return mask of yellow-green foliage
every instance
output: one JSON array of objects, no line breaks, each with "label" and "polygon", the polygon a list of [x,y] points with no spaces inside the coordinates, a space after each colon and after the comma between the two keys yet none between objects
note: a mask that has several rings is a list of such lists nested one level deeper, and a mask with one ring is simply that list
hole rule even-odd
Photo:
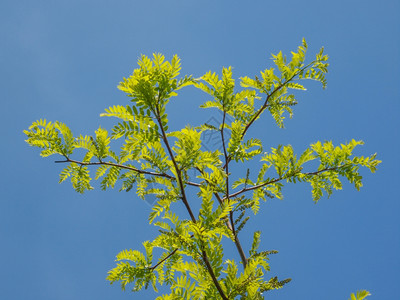
[{"label": "yellow-green foliage", "polygon": [[353,292],[351,295],[351,299],[350,297],[349,300],[361,300],[366,299],[366,297],[371,295],[368,291],[364,290],[360,290],[362,291],[357,291],[356,296]]},{"label": "yellow-green foliage", "polygon": [[[170,285],[170,293],[157,299],[261,299],[268,290],[282,288],[290,279],[278,280],[277,276],[269,276],[268,256],[278,251],[259,251],[261,231],[255,232],[247,255],[238,237],[252,214],[261,211],[260,200],[283,197],[282,188],[284,184],[303,182],[311,184],[313,201],[319,201],[325,192],[328,197],[334,189],[342,189],[342,180],[346,179],[358,189],[362,186],[360,167],[365,167],[374,172],[380,162],[374,156],[355,156],[353,150],[364,143],[354,140],[336,147],[330,142],[313,143],[298,156],[291,145],[280,145],[265,152],[261,139],[245,137],[248,130],[266,111],[270,113],[279,127],[283,127],[286,113],[291,117],[297,101],[291,90],[306,90],[302,82],[307,79],[319,81],[325,89],[328,57],[321,50],[314,59],[306,63],[307,44],[304,39],[302,44],[289,60],[280,52],[272,57],[276,68],[267,68],[254,78],[242,77],[237,87],[231,67],[223,68],[221,76],[211,71],[196,79],[191,76],[180,77],[180,59],[176,55],[168,62],[162,54],[154,54],[152,58],[142,55],[133,74],[120,83],[119,88],[129,96],[131,103],[125,106],[113,105],[100,115],[119,119],[110,134],[100,126],[92,136],[74,136],[64,123],[37,120],[25,132],[29,145],[41,148],[41,156],[59,155],[67,165],[60,175],[60,183],[70,178],[73,188],[80,193],[92,189],[90,169],[95,168],[94,180],[99,180],[102,190],[119,185],[121,190],[129,191],[135,187],[138,197],[145,198],[150,195],[156,199],[149,217],[149,222],[158,227],[160,233],[154,240],[143,242],[144,251],[124,250],[117,255],[117,265],[109,273],[107,278],[111,283],[119,282],[123,290],[129,285],[134,292],[152,286],[156,292],[159,285]],[[188,125],[178,131],[169,131],[166,107],[180,89],[187,86],[198,88],[208,95],[203,107],[221,111],[220,125],[216,126],[207,123],[195,128]],[[205,131],[212,131],[221,137],[222,148],[210,150],[203,148],[201,136]],[[225,256],[223,246],[230,242],[238,251],[242,265],[233,259]],[[183,204],[191,218],[183,218],[174,212],[171,205],[176,202]],[[232,181],[229,166],[232,161],[243,164],[242,172]],[[245,163],[256,158],[261,164],[258,172],[246,168]],[[118,153],[112,152],[112,142],[121,138],[123,142]],[[362,300],[370,293],[363,291],[351,296],[351,300]],[[193,211],[191,201],[201,201],[201,207],[197,213]],[[187,192],[197,190],[197,200],[189,199]],[[81,159],[72,158],[78,148],[84,151]],[[160,256],[153,255],[154,247],[163,250]],[[197,178],[189,178],[195,172]]]}]

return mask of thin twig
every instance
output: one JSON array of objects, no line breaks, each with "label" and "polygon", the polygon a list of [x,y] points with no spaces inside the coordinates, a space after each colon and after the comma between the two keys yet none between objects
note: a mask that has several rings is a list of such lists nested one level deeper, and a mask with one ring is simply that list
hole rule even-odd
[{"label": "thin twig", "polygon": [[165,261],[175,254],[178,250],[179,249],[176,249],[174,250],[163,259],[160,261],[155,265],[149,268],[152,270],[154,270],[156,268]]}]

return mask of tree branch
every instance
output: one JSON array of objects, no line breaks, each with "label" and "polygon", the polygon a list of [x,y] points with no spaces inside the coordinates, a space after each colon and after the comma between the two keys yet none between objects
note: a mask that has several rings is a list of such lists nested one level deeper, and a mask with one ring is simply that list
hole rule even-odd
[{"label": "tree branch", "polygon": [[[302,173],[299,171],[289,174],[290,175],[285,174],[285,176],[280,177],[261,184],[243,189],[228,196],[231,197],[235,197],[245,192],[257,189],[273,183],[275,183],[292,177],[298,174],[309,175],[317,175],[324,172],[331,171],[335,171],[341,168],[348,166],[348,164],[344,165],[335,167],[327,168],[317,171],[312,172]],[[222,199],[224,201],[225,199],[226,198]]]},{"label": "tree branch", "polygon": [[[241,140],[243,139],[246,133],[250,127],[264,110],[268,107],[268,103],[271,97],[283,87],[291,81],[302,72],[310,66],[315,63],[315,60],[304,67],[294,74],[288,79],[282,83],[277,86],[270,94],[268,94],[264,103],[258,110],[247,125],[246,126],[241,135]],[[230,155],[228,158],[228,162],[229,162],[233,159]]]},{"label": "tree branch", "polygon": [[263,105],[257,112],[245,128],[242,134],[242,138],[243,138],[249,128],[258,117],[268,106],[268,102],[271,97],[283,87],[286,85],[296,77],[310,66],[316,62],[314,61],[313,61],[299,70],[299,71],[294,74],[288,79],[282,83],[277,86],[270,94],[268,94],[266,99]]},{"label": "tree branch", "polygon": [[[160,128],[162,133],[162,138],[167,149],[174,166],[177,178],[180,188],[182,196],[182,200],[193,222],[196,223],[197,221],[192,211],[187,199],[183,183],[182,178],[181,172],[178,166],[173,153],[170,146],[161,120],[159,109],[156,105],[156,113],[155,115]],[[228,300],[218,281],[216,277],[213,269],[208,259],[206,252],[202,248],[202,256],[207,268],[207,270],[211,277],[219,293],[224,300]]]},{"label": "tree branch", "polygon": [[187,200],[187,199],[180,170],[178,166],[173,153],[170,146],[162,123],[159,114],[158,107],[157,109],[157,113],[156,117],[162,132],[162,138],[167,149],[174,166],[176,174],[177,180],[179,184],[182,196],[182,200],[193,222],[196,222],[196,219]]},{"label": "tree branch", "polygon": [[[229,219],[226,223],[228,227],[232,232],[235,240],[234,242],[242,261],[243,267],[245,269],[248,261],[240,242],[236,231],[233,216],[233,211],[229,211]],[[224,136],[224,131],[226,115],[225,107],[224,106],[223,121],[222,119],[221,134],[221,138],[223,147],[225,162],[225,166],[224,166],[226,174],[226,194],[225,199],[230,200],[229,193],[229,157],[226,148]],[[221,204],[224,201],[220,199],[218,193],[214,193],[217,195],[217,199],[219,198]]]},{"label": "tree branch", "polygon": [[[167,178],[176,181],[176,177],[163,173],[159,173],[148,171],[138,169],[134,167],[118,164],[110,162],[84,162],[71,159],[67,157],[66,156],[66,160],[60,161],[55,161],[55,163],[66,163],[70,162],[78,164],[83,166],[83,165],[87,166],[96,165],[107,165],[122,168],[120,169],[125,169],[135,171],[138,173]],[[201,185],[200,184],[188,181],[185,181],[186,184],[193,186],[199,187]]]},{"label": "tree branch", "polygon": [[205,263],[213,281],[213,282],[222,298],[222,299],[227,300],[229,300],[222,289],[214,273],[211,265],[207,257],[207,255],[205,251],[203,249],[202,252],[203,259]]},{"label": "tree branch", "polygon": [[149,268],[152,270],[153,270],[158,267],[158,266],[164,262],[172,256],[178,251],[178,248],[174,250],[163,259],[160,261],[155,265]]}]

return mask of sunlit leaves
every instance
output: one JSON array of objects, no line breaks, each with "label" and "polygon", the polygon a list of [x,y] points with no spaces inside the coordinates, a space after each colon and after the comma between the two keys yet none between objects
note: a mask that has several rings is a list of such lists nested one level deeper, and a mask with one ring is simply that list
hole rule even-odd
[{"label": "sunlit leaves", "polygon": [[[74,137],[70,129],[61,122],[36,121],[25,132],[28,145],[40,148],[42,157],[57,154],[63,157],[62,163],[69,164],[60,172],[60,183],[70,178],[73,188],[80,193],[92,189],[89,169],[93,168],[101,189],[114,188],[120,183],[120,190],[135,191],[137,196],[153,205],[148,220],[157,227],[159,234],[151,241],[143,242],[144,251],[124,250],[117,255],[115,268],[110,271],[107,278],[111,283],[119,282],[124,290],[129,284],[134,292],[150,286],[156,291],[158,285],[170,285],[170,293],[156,299],[263,299],[263,292],[283,287],[290,279],[279,280],[276,276],[266,280],[269,270],[268,257],[277,250],[260,251],[261,231],[255,231],[251,245],[242,247],[239,241],[250,218],[249,213],[258,214],[267,198],[283,198],[284,184],[304,182],[310,184],[313,200],[317,202],[325,195],[330,196],[334,190],[342,189],[344,180],[350,182],[358,189],[362,186],[361,166],[374,172],[380,162],[375,155],[365,157],[354,155],[355,148],[364,143],[353,140],[335,147],[332,142],[315,142],[298,156],[291,145],[279,145],[264,153],[262,141],[255,137],[245,137],[251,126],[262,118],[265,112],[270,113],[277,126],[283,128],[286,115],[292,118],[293,108],[297,103],[297,92],[306,90],[302,81],[306,79],[319,81],[325,89],[328,57],[321,49],[312,61],[306,62],[307,42],[303,39],[302,43],[289,59],[281,52],[271,56],[274,66],[265,69],[257,76],[240,78],[240,86],[236,85],[232,67],[223,68],[221,74],[210,71],[195,80],[188,75],[178,79],[181,68],[180,59],[175,55],[169,62],[162,54],[154,54],[152,58],[142,55],[131,76],[123,79],[119,86],[131,99],[131,105],[115,105],[108,108],[100,116],[114,117],[118,120],[111,133],[100,126],[93,134]],[[201,107],[220,110],[221,115],[216,124],[203,124],[197,127],[188,126],[171,132],[168,128],[167,104],[179,89],[191,85],[205,92],[208,98]],[[216,135],[220,148],[213,151],[205,150],[201,134],[208,131]],[[237,261],[228,258],[223,248],[233,243],[238,250],[242,265],[239,269]],[[258,156],[260,165],[258,171],[242,164]],[[370,294],[366,290],[351,295],[351,300],[361,300]],[[176,206],[183,204],[191,218],[179,216]],[[114,153],[112,142],[119,139],[119,151]],[[232,174],[231,164],[238,164],[238,176]]]},{"label": "sunlit leaves", "polygon": [[[323,143],[319,142],[313,144],[303,152],[299,159],[294,154],[293,149],[290,145],[286,146],[280,146],[277,148],[272,148],[271,153],[266,153],[261,160],[267,162],[264,168],[274,167],[277,175],[277,179],[271,179],[261,180],[264,176],[264,169],[261,170],[257,183],[260,187],[266,187],[273,186],[277,180],[284,180],[295,183],[305,181],[310,183],[312,187],[312,193],[314,201],[318,201],[322,196],[325,191],[328,196],[332,194],[333,188],[337,190],[342,188],[342,183],[340,177],[344,177],[358,189],[362,186],[362,177],[359,173],[359,166],[368,167],[373,173],[380,161],[375,159],[376,154],[366,158],[362,157],[353,156],[353,150],[358,145],[363,145],[362,141],[351,140],[348,144],[344,144],[334,147],[331,141]],[[319,165],[316,171],[308,172],[304,170],[306,162],[319,159]]]},{"label": "sunlit leaves", "polygon": [[130,96],[137,107],[150,110],[150,111],[154,112],[158,109],[159,110],[166,104],[171,96],[175,96],[177,95],[175,91],[185,86],[192,84],[194,81],[189,75],[179,80],[177,78],[181,70],[180,59],[175,55],[169,63],[162,54],[154,54],[152,59],[144,55],[142,55],[138,62],[139,68],[135,69],[132,75],[128,78],[126,78],[120,83],[119,88]]},{"label": "sunlit leaves", "polygon": [[284,127],[284,113],[288,111],[290,118],[293,115],[292,106],[296,105],[298,102],[294,94],[288,94],[288,89],[303,90],[307,90],[299,81],[304,79],[308,79],[320,81],[325,89],[327,83],[324,75],[328,72],[328,56],[323,54],[323,47],[318,54],[315,60],[305,65],[305,59],[307,48],[307,42],[303,39],[302,43],[297,52],[292,52],[292,58],[289,62],[286,57],[280,52],[273,56],[273,61],[281,74],[274,73],[274,68],[266,69],[260,73],[261,77],[256,77],[252,79],[248,77],[241,77],[241,87],[249,87],[259,91],[261,93],[267,95],[263,106],[259,108],[260,113],[267,107],[279,127]]},{"label": "sunlit leaves", "polygon": [[356,294],[352,293],[351,296],[352,297],[348,299],[350,300],[362,300],[366,299],[366,297],[371,295],[368,291],[364,290],[360,290],[362,291],[357,291],[357,293]]},{"label": "sunlit leaves", "polygon": [[100,127],[95,133],[97,135],[94,141],[95,150],[96,148],[95,154],[100,160],[108,156],[109,147],[110,139],[108,136],[108,132]]},{"label": "sunlit leaves", "polygon": [[77,192],[82,193],[93,188],[90,184],[91,179],[90,176],[87,166],[78,165],[74,163],[72,163],[60,173],[60,183],[67,179],[69,176],[73,187]]},{"label": "sunlit leaves", "polygon": [[[118,262],[117,267],[110,271],[109,271],[107,279],[112,283],[116,281],[121,281],[121,288],[124,290],[129,283],[133,283],[133,291],[138,291],[145,287],[146,288],[151,284],[153,288],[157,291],[156,284],[156,276],[149,267],[152,261],[152,250],[153,248],[150,242],[144,242],[143,244],[146,250],[146,255],[136,250],[125,250],[121,252],[117,255],[116,261]],[[130,262],[135,263],[132,266]]]},{"label": "sunlit leaves", "polygon": [[49,156],[53,154],[59,154],[65,156],[69,156],[73,151],[75,147],[74,142],[73,136],[71,130],[63,123],[57,121],[53,123],[52,122],[48,122],[44,119],[41,119],[32,123],[28,130],[24,130],[24,132],[28,138],[26,141],[29,145],[37,147],[43,149],[41,152],[41,156],[45,157]]},{"label": "sunlit leaves", "polygon": [[193,167],[198,163],[201,153],[201,141],[200,136],[201,138],[201,133],[194,129],[189,127],[187,127],[178,132],[173,132],[168,135],[178,138],[173,148],[176,154],[176,160],[180,165],[184,169],[189,169]]},{"label": "sunlit leaves", "polygon": [[231,260],[228,260],[224,263],[227,265],[225,270],[226,276],[223,282],[228,295],[228,299],[236,299],[237,296],[241,296],[241,299],[263,299],[262,292],[269,290],[284,287],[282,286],[291,280],[278,281],[276,277],[273,278],[268,281],[264,281],[263,277],[268,270],[269,272],[269,265],[266,260],[267,254],[265,253],[259,255],[253,256],[250,260],[246,268],[242,273],[238,274],[238,268],[235,262]]},{"label": "sunlit leaves", "polygon": [[253,242],[251,248],[251,250],[249,252],[250,256],[251,256],[257,253],[258,248],[260,243],[260,231],[256,231],[255,233],[254,231]]},{"label": "sunlit leaves", "polygon": [[[107,112],[105,113],[100,114],[100,116],[104,116],[115,117],[119,118],[125,121],[133,121],[134,119],[134,117],[132,109],[130,106],[126,106],[126,107],[120,105],[116,106],[115,105],[105,110]],[[137,110],[135,107],[136,112],[135,115],[137,115]]]}]

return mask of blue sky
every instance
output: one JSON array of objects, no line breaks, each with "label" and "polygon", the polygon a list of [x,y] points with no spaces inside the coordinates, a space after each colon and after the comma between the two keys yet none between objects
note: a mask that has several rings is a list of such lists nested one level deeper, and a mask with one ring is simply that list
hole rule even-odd
[{"label": "blue sky", "polygon": [[[114,266],[115,255],[124,248],[140,249],[143,241],[153,238],[157,232],[147,224],[147,215],[152,208],[133,193],[103,192],[98,189],[83,195],[74,192],[69,183],[58,184],[58,175],[62,167],[52,162],[58,158],[41,159],[37,150],[27,146],[22,131],[37,119],[59,120],[68,124],[75,134],[90,134],[101,125],[110,129],[114,120],[98,117],[108,106],[128,103],[128,98],[116,88],[119,81],[131,73],[140,54],[164,53],[169,58],[176,53],[182,58],[183,72],[199,77],[209,70],[220,71],[223,66],[233,66],[235,77],[256,75],[259,71],[271,66],[271,53],[294,51],[305,36],[309,45],[309,59],[323,45],[331,59],[327,90],[323,91],[317,83],[307,83],[308,91],[300,94],[293,120],[286,121],[286,129],[277,129],[270,117],[264,116],[251,133],[263,137],[265,148],[291,143],[298,153],[317,140],[331,140],[337,144],[356,138],[367,143],[357,151],[360,156],[376,153],[383,162],[374,175],[364,169],[364,186],[359,193],[351,185],[314,205],[308,186],[287,186],[284,201],[273,199],[262,205],[262,212],[253,219],[242,239],[249,244],[254,229],[262,229],[262,249],[279,249],[279,254],[271,257],[271,275],[294,280],[283,289],[269,293],[269,299],[346,299],[356,289],[368,289],[373,295],[370,299],[394,299],[400,277],[399,168],[400,58],[400,5],[398,1],[265,1],[137,1],[133,0],[103,1],[4,1],[0,3],[0,90],[3,106],[0,130],[2,138],[1,155],[0,246],[0,299],[155,299],[154,293],[150,290],[134,295],[128,291],[122,292],[118,285],[110,286],[105,279],[108,270]],[[199,111],[198,106],[207,97],[192,89],[187,89],[168,107],[173,129],[190,123],[196,125],[218,114],[212,111]]]}]

